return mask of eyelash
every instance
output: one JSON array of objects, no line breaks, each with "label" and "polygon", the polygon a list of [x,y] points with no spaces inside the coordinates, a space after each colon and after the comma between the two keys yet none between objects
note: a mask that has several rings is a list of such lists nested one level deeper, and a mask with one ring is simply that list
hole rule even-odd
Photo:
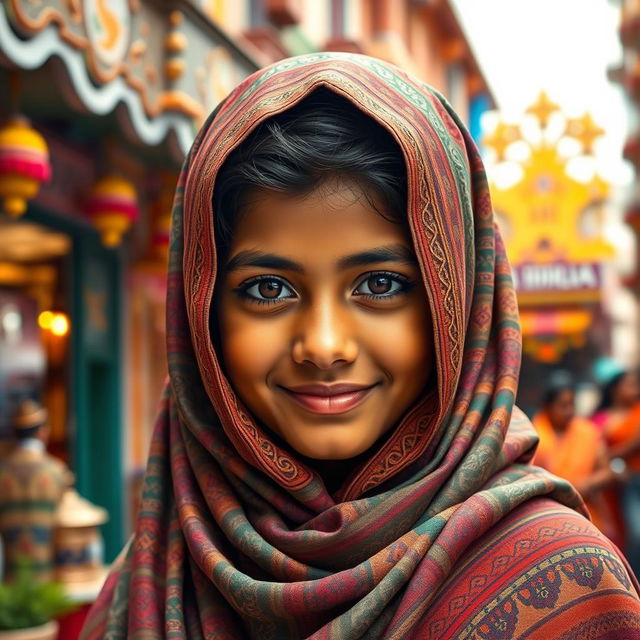
[{"label": "eyelash", "polygon": [[[411,290],[416,285],[409,278],[397,273],[385,271],[371,271],[362,276],[353,291],[356,291],[371,278],[375,276],[380,276],[387,277],[395,283],[401,285],[397,291],[386,294],[361,293],[355,295],[366,300],[388,300],[394,298]],[[295,296],[288,296],[269,299],[257,297],[248,293],[251,288],[265,281],[275,281],[281,283],[285,290],[294,291],[293,287],[287,283],[284,279],[277,276],[267,275],[254,277],[243,283],[238,287],[234,289],[234,292],[243,299],[256,304],[264,305],[277,304],[284,300],[293,298]]]},{"label": "eyelash", "polygon": [[261,305],[268,305],[282,302],[283,300],[292,298],[294,296],[289,296],[270,299],[262,298],[249,294],[248,291],[254,286],[258,285],[262,282],[276,281],[282,284],[284,288],[293,291],[293,288],[282,278],[269,275],[258,276],[244,282],[238,287],[234,289],[234,292],[243,299]]}]

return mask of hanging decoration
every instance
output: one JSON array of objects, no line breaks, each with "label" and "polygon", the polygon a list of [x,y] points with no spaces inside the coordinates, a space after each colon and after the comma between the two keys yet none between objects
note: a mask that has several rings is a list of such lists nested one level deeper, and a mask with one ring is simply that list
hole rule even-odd
[{"label": "hanging decoration", "polygon": [[169,17],[169,21],[171,25],[171,29],[164,42],[164,46],[166,53],[166,61],[164,67],[165,74],[171,83],[175,83],[183,74],[186,67],[185,61],[183,57],[188,43],[185,35],[178,29],[183,19],[183,14],[179,11],[172,11]]},{"label": "hanging decoration", "polygon": [[47,144],[42,136],[30,126],[29,121],[22,116],[14,116],[0,130],[0,198],[5,212],[12,217],[19,217],[26,211],[27,201],[35,197],[41,184],[48,181],[51,176],[51,168]]},{"label": "hanging decoration", "polygon": [[120,244],[124,234],[138,217],[137,195],[136,190],[132,183],[119,176],[113,175],[108,175],[97,181],[91,190],[86,207],[86,213],[101,234],[103,244],[107,247],[114,248]]}]

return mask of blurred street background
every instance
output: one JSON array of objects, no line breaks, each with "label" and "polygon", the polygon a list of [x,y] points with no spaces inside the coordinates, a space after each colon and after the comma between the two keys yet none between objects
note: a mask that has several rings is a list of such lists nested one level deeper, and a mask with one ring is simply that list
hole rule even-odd
[{"label": "blurred street background", "polygon": [[[570,479],[583,487],[602,528],[624,547],[635,535],[623,508],[625,487],[639,475],[640,386],[638,382],[640,269],[637,248],[640,226],[640,134],[636,130],[640,104],[640,0],[172,0],[2,0],[0,12],[0,458],[13,450],[16,413],[26,398],[46,408],[49,431],[46,450],[70,467],[78,495],[109,513],[103,528],[104,562],[110,563],[130,535],[154,417],[166,374],[164,298],[172,196],[182,162],[198,128],[217,103],[244,78],[262,66],[290,56],[329,50],[362,53],[389,60],[440,90],[466,122],[485,159],[497,220],[508,250],[518,291],[523,337],[523,367],[518,402],[551,445],[538,461],[559,473],[573,463],[557,456],[562,447],[592,462]],[[588,421],[607,453],[585,451],[568,436],[577,420]],[[612,472],[599,484],[592,478],[598,469]]]}]

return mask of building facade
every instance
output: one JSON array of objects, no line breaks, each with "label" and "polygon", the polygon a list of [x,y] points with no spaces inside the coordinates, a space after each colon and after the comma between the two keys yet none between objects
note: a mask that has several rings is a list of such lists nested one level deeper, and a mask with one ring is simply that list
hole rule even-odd
[{"label": "building facade", "polygon": [[[54,0],[34,3],[27,0],[4,0],[0,5],[0,94],[10,98],[0,104],[0,243],[0,440],[9,436],[12,407],[24,396],[37,397],[45,403],[51,417],[51,449],[74,469],[80,494],[108,510],[111,518],[104,530],[108,561],[125,541],[159,396],[166,378],[164,312],[165,269],[173,192],[181,163],[202,120],[238,82],[259,67],[287,56],[329,49],[365,53],[389,59],[442,90],[479,136],[479,115],[494,102],[454,12],[447,1],[428,2],[377,0],[204,0],[161,2],[154,0]],[[34,171],[29,159],[37,156],[40,170]]]},{"label": "building facade", "polygon": [[[616,3],[620,6],[620,21],[619,34],[624,53],[621,66],[610,70],[610,77],[621,84],[628,98],[629,134],[624,147],[624,156],[633,167],[635,176],[627,197],[625,220],[634,233],[635,239],[635,270],[627,280],[627,284],[635,296],[636,300],[640,300],[640,2],[636,0],[620,0]],[[640,335],[640,326],[636,331]]]}]

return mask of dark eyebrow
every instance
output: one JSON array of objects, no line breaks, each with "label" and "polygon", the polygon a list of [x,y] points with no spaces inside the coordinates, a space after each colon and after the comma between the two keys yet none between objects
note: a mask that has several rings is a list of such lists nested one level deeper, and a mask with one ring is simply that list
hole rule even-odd
[{"label": "dark eyebrow", "polygon": [[[392,245],[371,249],[344,257],[338,261],[338,265],[341,270],[359,266],[366,266],[381,262],[396,262],[416,266],[417,262],[416,257],[410,249],[402,245]],[[269,269],[286,270],[303,273],[304,269],[301,265],[289,259],[276,255],[254,250],[245,250],[240,252],[230,259],[225,268],[227,272],[246,267],[260,267]]]},{"label": "dark eyebrow", "polygon": [[246,250],[240,252],[230,259],[226,266],[226,270],[229,271],[245,267],[260,267],[269,269],[286,270],[302,273],[304,270],[302,266],[295,262],[283,257],[273,254],[269,254],[258,251],[252,251]]},{"label": "dark eyebrow", "polygon": [[408,248],[402,245],[389,245],[391,246],[378,247],[341,258],[338,263],[340,268],[344,269],[357,266],[366,266],[380,262],[396,262],[413,266],[417,266],[417,260],[413,252]]}]

